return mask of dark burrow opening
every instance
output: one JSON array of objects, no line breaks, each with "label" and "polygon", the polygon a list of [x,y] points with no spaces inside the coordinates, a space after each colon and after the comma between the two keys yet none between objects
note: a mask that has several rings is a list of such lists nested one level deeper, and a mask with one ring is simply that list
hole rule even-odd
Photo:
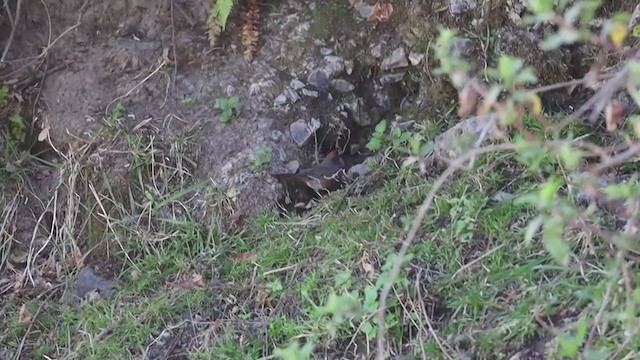
[{"label": "dark burrow opening", "polygon": [[341,174],[339,188],[344,188],[356,179],[347,175],[349,169],[375,154],[366,147],[377,124],[382,120],[393,121],[396,115],[413,102],[418,95],[419,85],[411,77],[408,71],[383,71],[376,65],[355,63],[352,72],[340,78],[353,85],[353,90],[349,92],[340,92],[332,86],[324,90],[318,88],[319,97],[305,100],[307,115],[320,120],[321,126],[316,133],[318,141],[304,146],[308,157],[296,174],[301,181],[283,182],[284,190],[276,202],[282,213],[302,213],[310,208],[308,203],[327,195],[330,191],[316,191],[305,184],[304,180],[317,176],[318,171],[308,175],[307,169],[323,170],[321,163],[333,150],[337,152],[343,167]]}]

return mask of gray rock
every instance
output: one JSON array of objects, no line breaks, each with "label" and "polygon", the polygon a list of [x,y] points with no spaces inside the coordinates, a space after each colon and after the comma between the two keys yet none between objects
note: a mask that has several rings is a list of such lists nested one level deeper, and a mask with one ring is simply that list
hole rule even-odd
[{"label": "gray rock", "polygon": [[360,144],[351,144],[350,147],[350,154],[356,154],[360,151],[361,147]]},{"label": "gray rock", "polygon": [[350,179],[356,179],[367,175],[370,171],[368,165],[364,163],[360,163],[353,166],[348,170],[347,174]]},{"label": "gray rock", "polygon": [[499,190],[492,198],[492,200],[498,202],[503,202],[508,201],[514,198],[514,195],[506,192],[500,191]]},{"label": "gray rock", "polygon": [[528,0],[517,0],[512,2],[512,4],[507,10],[507,16],[515,25],[519,26],[523,26],[522,15],[526,10],[526,6],[525,2]]},{"label": "gray rock", "polygon": [[261,88],[259,84],[254,83],[250,85],[249,90],[249,94],[252,95],[256,95],[261,93]]},{"label": "gray rock", "polygon": [[374,100],[376,105],[381,108],[385,110],[387,110],[391,109],[391,99],[388,93],[384,91],[379,91],[374,94]]},{"label": "gray rock", "polygon": [[302,89],[302,91],[303,95],[311,97],[318,97],[319,95],[318,91],[310,90],[306,89]]},{"label": "gray rock", "polygon": [[299,170],[300,166],[300,165],[299,161],[295,160],[292,160],[285,164],[284,166],[287,173],[295,173]]},{"label": "gray rock", "polygon": [[320,49],[320,53],[324,56],[326,56],[332,54],[333,50],[329,48],[324,47]]},{"label": "gray rock", "polygon": [[369,114],[366,110],[365,101],[361,98],[357,98],[351,103],[345,104],[345,108],[351,119],[358,125],[364,127],[369,126],[374,124],[374,120]]},{"label": "gray rock", "polygon": [[356,0],[356,1],[353,5],[353,7],[357,10],[359,15],[363,18],[368,18],[373,9],[373,6],[365,3],[361,0]]},{"label": "gray rock", "polygon": [[480,6],[480,0],[449,0],[448,4],[450,15],[458,16],[476,9]]},{"label": "gray rock", "polygon": [[362,163],[352,166],[347,172],[348,177],[354,180],[361,177],[365,176],[371,172],[370,164],[377,161],[379,156],[374,156],[366,158]]},{"label": "gray rock", "polygon": [[400,131],[406,131],[413,130],[415,126],[416,122],[413,120],[410,120],[401,122],[394,121],[394,122],[391,127],[392,131],[392,133],[395,128],[402,130]]},{"label": "gray rock", "polygon": [[77,290],[77,297],[84,298],[89,293],[95,290],[99,293],[102,298],[109,298],[115,294],[116,287],[115,283],[100,276],[94,273],[94,271],[90,268],[85,267],[81,269],[78,277]]},{"label": "gray rock", "polygon": [[633,31],[633,29],[636,25],[640,24],[640,4],[637,4],[633,12],[629,21],[628,27],[630,31]]},{"label": "gray rock", "polygon": [[434,151],[437,156],[450,159],[454,159],[462,155],[475,145],[480,137],[484,141],[496,139],[499,130],[497,126],[497,115],[486,115],[473,117],[461,121],[453,127],[436,137],[434,147]]},{"label": "gray rock", "polygon": [[454,41],[451,45],[450,50],[451,54],[457,57],[464,59],[468,59],[474,48],[473,41],[467,38],[459,38]]},{"label": "gray rock", "polygon": [[312,70],[307,79],[307,82],[313,86],[320,91],[324,91],[328,90],[330,84],[329,82],[329,78],[326,72],[320,68]]},{"label": "gray rock", "polygon": [[262,93],[264,88],[268,88],[272,87],[276,85],[275,81],[271,80],[267,80],[259,82],[255,83],[252,83],[249,88],[250,95],[256,95]]},{"label": "gray rock", "polygon": [[258,120],[257,126],[259,130],[265,130],[270,129],[275,121],[273,118],[262,118]]},{"label": "gray rock", "polygon": [[304,119],[300,119],[290,125],[290,130],[291,136],[296,144],[301,147],[305,145],[308,140],[312,138],[318,129],[320,129],[321,125],[320,121],[314,117],[310,122],[305,121]]},{"label": "gray rock", "polygon": [[424,58],[425,56],[424,54],[415,52],[411,52],[409,55],[409,60],[411,64],[411,65],[415,66],[419,65]]},{"label": "gray rock", "polygon": [[348,93],[354,90],[355,86],[346,80],[342,79],[336,79],[331,81],[331,84],[334,89],[342,93]]},{"label": "gray rock", "polygon": [[332,78],[338,74],[344,71],[345,68],[344,59],[338,56],[333,56],[325,56],[322,66],[328,78]]},{"label": "gray rock", "polygon": [[278,130],[272,130],[270,136],[273,141],[279,142],[283,141],[285,137],[284,133]]},{"label": "gray rock", "polygon": [[405,73],[406,72],[401,72],[403,73],[399,73],[383,75],[380,79],[380,83],[383,85],[387,85],[395,83],[397,83],[403,80]]},{"label": "gray rock", "polygon": [[290,83],[289,86],[294,90],[299,90],[304,88],[305,86],[305,84],[301,81],[297,79],[293,79]]},{"label": "gray rock", "polygon": [[348,74],[346,75],[351,75],[353,71],[354,66],[354,62],[351,60],[345,60],[344,64],[345,66],[345,72]]},{"label": "gray rock", "polygon": [[389,70],[397,68],[407,67],[409,65],[404,48],[400,47],[393,51],[391,55],[384,59],[383,60],[380,66],[382,70]]},{"label": "gray rock", "polygon": [[295,103],[300,100],[300,97],[297,92],[292,89],[288,87],[284,90],[283,94],[292,102],[290,103]]},{"label": "gray rock", "polygon": [[287,96],[284,94],[279,94],[274,101],[274,107],[279,107],[285,105],[287,102]]},{"label": "gray rock", "polygon": [[382,55],[382,45],[380,44],[376,44],[378,45],[373,46],[370,51],[371,55],[376,58],[376,59],[381,57]]}]

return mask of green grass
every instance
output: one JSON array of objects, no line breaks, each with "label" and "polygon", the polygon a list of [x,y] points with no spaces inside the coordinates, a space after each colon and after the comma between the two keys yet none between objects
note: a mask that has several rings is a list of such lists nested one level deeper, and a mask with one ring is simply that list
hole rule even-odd
[{"label": "green grass", "polygon": [[[119,133],[115,125],[110,128],[112,143],[126,149],[130,166],[126,173],[127,188],[85,165],[77,175],[80,200],[75,209],[87,227],[64,230],[84,239],[93,252],[89,259],[107,259],[122,285],[116,297],[80,304],[61,302],[31,295],[4,303],[1,315],[6,328],[0,331],[0,351],[13,356],[17,348],[28,358],[128,358],[179,351],[192,359],[256,359],[269,356],[295,342],[313,344],[316,357],[374,355],[377,320],[378,295],[417,208],[429,191],[435,178],[418,176],[415,169],[401,169],[388,159],[381,165],[383,182],[374,183],[374,191],[365,196],[344,198],[346,190],[339,191],[302,216],[288,218],[266,213],[248,221],[239,233],[227,230],[231,204],[222,191],[193,179],[195,129],[163,138]],[[629,300],[619,271],[621,263],[607,245],[576,230],[564,238],[572,247],[572,266],[558,266],[538,237],[525,241],[526,225],[539,212],[531,206],[513,201],[492,201],[494,193],[505,190],[517,197],[536,190],[539,172],[529,170],[511,154],[492,154],[479,158],[476,167],[451,178],[437,196],[433,209],[425,218],[388,303],[386,341],[393,353],[423,358],[457,358],[502,359],[542,342],[558,358],[562,350],[569,354],[573,344],[583,345],[597,315],[608,327],[606,332],[596,331],[590,342],[591,350],[633,356],[640,351],[640,342],[624,332],[633,331],[640,297],[638,289]],[[208,219],[197,219],[191,212],[196,194],[206,200]],[[558,168],[557,159],[548,156],[540,160],[546,170]],[[23,318],[21,304],[36,318],[30,328]],[[430,140],[435,126],[425,122],[421,132]],[[58,261],[68,260],[60,248],[50,256]],[[595,248],[593,253],[588,251],[589,241]]]}]

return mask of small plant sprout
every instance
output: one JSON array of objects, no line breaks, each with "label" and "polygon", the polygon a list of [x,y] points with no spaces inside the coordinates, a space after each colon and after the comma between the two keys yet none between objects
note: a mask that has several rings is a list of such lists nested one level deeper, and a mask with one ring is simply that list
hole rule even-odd
[{"label": "small plant sprout", "polygon": [[251,161],[250,166],[254,171],[258,171],[265,165],[269,164],[271,162],[273,155],[271,147],[258,147],[255,151],[254,156],[254,160]]},{"label": "small plant sprout", "polygon": [[229,98],[221,97],[217,98],[216,103],[216,108],[222,110],[219,120],[223,123],[227,123],[233,116],[239,114],[238,108],[239,102],[239,98],[235,96]]}]

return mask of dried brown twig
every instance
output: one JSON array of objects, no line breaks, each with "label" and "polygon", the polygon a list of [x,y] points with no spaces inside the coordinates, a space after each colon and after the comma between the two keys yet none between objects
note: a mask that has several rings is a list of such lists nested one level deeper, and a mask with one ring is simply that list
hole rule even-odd
[{"label": "dried brown twig", "polygon": [[[16,29],[19,23],[20,17],[21,12],[22,0],[17,0],[15,16],[11,22],[12,26],[10,34],[1,57],[0,58],[0,63],[4,63],[8,52],[10,48],[14,38]],[[12,18],[11,13],[7,1],[5,1],[4,4],[8,14],[10,21]]]}]

